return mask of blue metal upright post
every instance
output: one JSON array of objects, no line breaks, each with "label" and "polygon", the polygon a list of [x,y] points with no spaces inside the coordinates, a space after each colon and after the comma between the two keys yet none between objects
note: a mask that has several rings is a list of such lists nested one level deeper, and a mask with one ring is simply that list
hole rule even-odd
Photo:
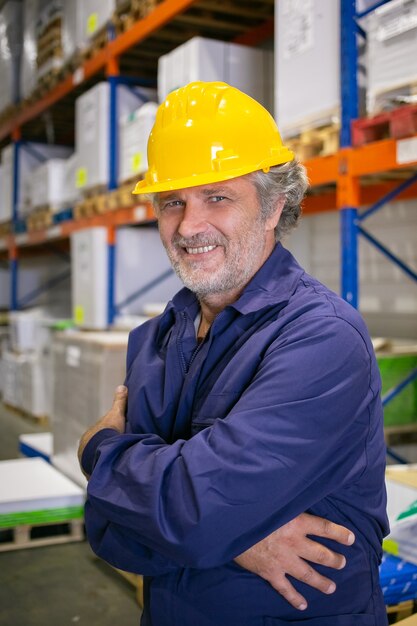
[{"label": "blue metal upright post", "polygon": [[[341,42],[340,58],[341,68],[340,92],[341,98],[341,125],[340,140],[341,148],[350,147],[351,143],[351,121],[358,117],[357,55],[357,48],[356,4],[355,0],[341,0],[340,32]],[[341,292],[344,299],[357,308],[358,304],[358,253],[357,206],[351,206],[352,197],[347,194],[349,204],[344,204],[340,207],[341,217]],[[349,172],[345,172],[345,176],[349,177]]]},{"label": "blue metal upright post", "polygon": [[116,311],[115,300],[115,283],[116,261],[116,252],[115,247],[116,243],[115,238],[116,235],[114,227],[108,227],[108,239],[107,243],[108,249],[108,281],[107,304],[108,325],[110,326],[113,324]]},{"label": "blue metal upright post", "polygon": [[341,237],[342,259],[342,274],[341,278],[342,284],[342,297],[354,307],[358,309],[358,295],[359,291],[358,278],[358,258],[357,243],[358,239],[357,218],[357,208],[341,208]]},{"label": "blue metal upright post", "polygon": [[119,156],[118,152],[119,148],[118,143],[118,104],[117,100],[118,84],[118,76],[109,76],[108,78],[110,91],[109,118],[109,166],[108,189],[113,190],[117,188],[118,184],[118,166]]},{"label": "blue metal upright post", "polygon": [[[14,227],[18,220],[19,193],[20,175],[20,155],[21,141],[19,139],[13,142],[13,181],[12,204],[12,226],[14,231]],[[17,251],[15,246],[13,246],[10,261],[10,298],[11,310],[18,310],[18,264]]]}]

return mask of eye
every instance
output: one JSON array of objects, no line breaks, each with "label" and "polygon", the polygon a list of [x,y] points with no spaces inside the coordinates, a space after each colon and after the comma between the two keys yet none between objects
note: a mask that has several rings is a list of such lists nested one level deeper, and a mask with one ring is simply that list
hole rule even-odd
[{"label": "eye", "polygon": [[220,201],[226,200],[226,197],[221,195],[217,195],[215,196],[210,196],[209,201],[215,203],[222,202]]},{"label": "eye", "polygon": [[175,199],[176,200],[172,200],[162,203],[159,209],[163,211],[169,209],[183,207],[185,203],[181,200]]}]

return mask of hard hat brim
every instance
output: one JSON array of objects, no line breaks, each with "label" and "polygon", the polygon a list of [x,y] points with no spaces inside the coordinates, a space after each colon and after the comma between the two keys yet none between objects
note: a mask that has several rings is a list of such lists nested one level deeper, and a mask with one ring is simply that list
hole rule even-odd
[{"label": "hard hat brim", "polygon": [[283,146],[279,159],[275,159],[269,163],[263,163],[256,167],[252,165],[245,168],[240,168],[227,171],[210,172],[192,175],[181,179],[166,180],[153,183],[148,181],[146,174],[144,179],[137,182],[132,193],[137,195],[140,194],[149,194],[182,189],[230,180],[260,170],[267,171],[271,167],[283,164],[292,161],[295,157],[294,152]]}]

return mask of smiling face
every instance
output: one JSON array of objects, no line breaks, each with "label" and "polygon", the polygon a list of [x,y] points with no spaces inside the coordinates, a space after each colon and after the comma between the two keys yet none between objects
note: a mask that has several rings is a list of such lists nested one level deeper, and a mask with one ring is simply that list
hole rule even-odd
[{"label": "smiling face", "polygon": [[224,294],[236,298],[271,253],[275,243],[274,236],[274,229],[281,212],[281,207],[277,207],[276,213],[268,219],[261,218],[259,202],[255,188],[247,177],[239,177],[229,181],[205,185],[158,194],[155,209],[158,218],[160,235],[174,269],[185,285],[203,299],[209,295]]}]

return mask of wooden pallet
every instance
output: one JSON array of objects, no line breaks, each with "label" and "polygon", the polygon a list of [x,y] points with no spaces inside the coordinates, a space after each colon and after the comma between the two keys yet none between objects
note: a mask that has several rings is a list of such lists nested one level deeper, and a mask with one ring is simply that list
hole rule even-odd
[{"label": "wooden pallet", "polygon": [[417,443],[417,422],[407,424],[395,426],[388,426],[384,427],[384,432],[386,444],[389,446],[406,444]]},{"label": "wooden pallet", "polygon": [[20,407],[17,407],[5,402],[3,402],[4,407],[9,411],[23,418],[42,426],[49,427],[49,417],[45,415],[34,415],[24,410]]},{"label": "wooden pallet", "polygon": [[136,180],[122,184],[118,189],[108,193],[107,200],[108,210],[115,210],[121,208],[126,208],[134,206],[138,202],[138,197],[132,193],[135,187]]},{"label": "wooden pallet", "polygon": [[74,218],[75,220],[92,217],[92,216],[102,214],[108,211],[107,194],[103,193],[95,196],[89,197],[84,199],[80,202],[75,205],[74,210]]},{"label": "wooden pallet", "polygon": [[10,220],[0,223],[0,237],[4,237],[10,234],[12,230],[12,224]]},{"label": "wooden pallet", "polygon": [[382,113],[373,117],[360,119],[353,121],[352,126],[352,143],[355,147],[388,138],[400,139],[417,133],[417,104],[411,104],[399,107],[391,111]]},{"label": "wooden pallet", "polygon": [[91,38],[89,45],[82,50],[78,53],[79,65],[83,62],[95,56],[99,52],[104,49],[107,44],[109,40],[108,35],[108,31],[107,26],[104,26],[94,34]]},{"label": "wooden pallet", "polygon": [[45,206],[34,209],[27,217],[26,220],[27,228],[28,232],[31,232],[45,229],[50,227],[53,223],[53,214],[52,210],[49,206]]},{"label": "wooden pallet", "polygon": [[389,624],[397,623],[406,618],[416,613],[417,609],[417,605],[415,601],[410,600],[397,604],[398,605],[387,606],[387,612]]},{"label": "wooden pallet", "polygon": [[162,0],[121,0],[112,16],[112,22],[115,28],[116,36],[128,30],[137,21],[145,17],[154,10],[156,6]]},{"label": "wooden pallet", "polygon": [[6,123],[10,121],[16,114],[17,110],[17,106],[15,105],[9,105],[3,109],[0,113],[0,124]]},{"label": "wooden pallet", "polygon": [[339,139],[340,129],[338,125],[323,126],[325,127],[314,128],[303,131],[297,136],[293,138],[285,140],[286,146],[290,148],[302,162],[311,158],[319,156],[327,156],[336,153],[339,147]]},{"label": "wooden pallet", "polygon": [[0,552],[67,543],[84,540],[84,532],[83,519],[69,519],[58,522],[34,524],[33,525],[25,524],[7,528],[0,528]]}]

